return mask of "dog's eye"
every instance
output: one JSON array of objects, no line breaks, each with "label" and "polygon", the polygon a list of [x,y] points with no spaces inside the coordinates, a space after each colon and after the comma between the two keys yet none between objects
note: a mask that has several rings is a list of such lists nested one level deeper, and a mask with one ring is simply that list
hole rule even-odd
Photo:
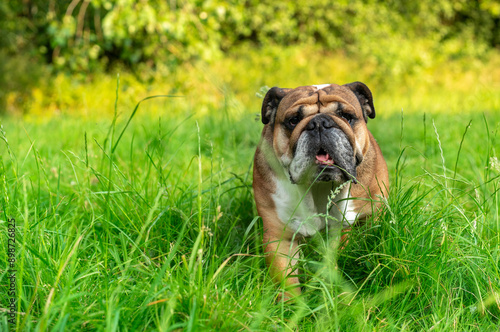
[{"label": "dog's eye", "polygon": [[293,117],[288,120],[288,124],[292,127],[294,127],[300,122],[301,118],[299,116],[295,116]]},{"label": "dog's eye", "polygon": [[340,116],[346,120],[350,125],[352,125],[356,119],[352,114],[344,112],[343,112],[339,114],[341,115]]}]

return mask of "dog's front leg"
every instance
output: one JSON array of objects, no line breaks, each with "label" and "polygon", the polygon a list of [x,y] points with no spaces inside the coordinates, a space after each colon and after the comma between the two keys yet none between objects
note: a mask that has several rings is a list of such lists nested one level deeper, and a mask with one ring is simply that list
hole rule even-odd
[{"label": "dog's front leg", "polygon": [[285,295],[284,300],[291,298],[300,294],[301,291],[297,274],[296,264],[299,258],[298,246],[298,242],[289,231],[283,231],[282,226],[276,227],[269,227],[264,221],[264,241],[266,257],[266,262],[269,268],[272,279],[277,283],[282,284],[285,289]]}]

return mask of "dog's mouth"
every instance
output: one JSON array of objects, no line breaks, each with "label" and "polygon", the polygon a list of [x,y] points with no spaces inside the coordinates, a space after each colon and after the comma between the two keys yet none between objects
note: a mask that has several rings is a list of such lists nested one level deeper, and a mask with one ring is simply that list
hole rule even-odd
[{"label": "dog's mouth", "polygon": [[[348,162],[346,157],[342,154],[336,153],[339,151],[332,150],[329,154],[325,148],[321,147],[315,155],[314,161],[317,166],[320,173],[319,181],[330,181],[336,177],[340,174],[343,174],[345,179],[352,179],[354,183],[357,183],[356,174],[356,170],[355,166]],[[352,150],[347,152],[347,156],[352,155]],[[335,162],[334,157],[339,159]]]},{"label": "dog's mouth", "polygon": [[330,166],[334,165],[335,163],[332,157],[322,148],[320,148],[315,157],[316,158],[315,162],[319,165]]},{"label": "dog's mouth", "polygon": [[295,146],[293,157],[288,169],[292,183],[299,183],[309,181],[312,177],[314,181],[343,183],[349,180],[356,182],[357,173],[353,148],[346,134],[337,128],[331,128],[320,133],[315,131],[305,130],[301,135]]}]

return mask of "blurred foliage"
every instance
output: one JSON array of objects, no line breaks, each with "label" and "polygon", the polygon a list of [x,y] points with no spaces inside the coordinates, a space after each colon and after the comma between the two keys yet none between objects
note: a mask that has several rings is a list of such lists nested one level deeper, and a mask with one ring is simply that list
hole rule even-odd
[{"label": "blurred foliage", "polygon": [[[272,44],[285,45],[300,43],[321,45],[328,49],[340,49],[355,53],[373,53],[374,44],[389,42],[394,47],[401,47],[400,41],[426,39],[440,53],[455,55],[465,52],[479,52],[486,48],[500,46],[500,4],[494,0],[473,1],[463,0],[380,1],[366,0],[344,1],[313,0],[306,2],[258,0],[206,1],[114,0],[74,0],[70,1],[42,0],[4,1],[0,6],[0,13],[4,16],[0,28],[3,37],[1,46],[11,53],[28,52],[45,57],[46,61],[58,67],[75,71],[84,71],[119,61],[136,68],[143,66],[166,66],[175,68],[176,64],[189,60],[198,59],[209,60],[247,40],[259,46]],[[376,58],[383,54],[372,54]]]},{"label": "blurred foliage", "polygon": [[[438,63],[451,59],[486,57],[489,51],[500,46],[500,3],[496,0],[441,0],[401,1],[364,0],[342,1],[312,0],[307,2],[258,0],[210,0],[206,1],[192,0],[70,0],[22,0],[0,2],[0,74],[4,77],[20,77],[16,82],[5,80],[0,83],[0,101],[5,101],[10,91],[15,91],[20,104],[26,99],[23,95],[47,76],[47,71],[71,73],[86,79],[88,74],[110,70],[116,67],[130,69],[141,82],[149,81],[159,74],[165,77],[172,75],[184,64],[210,63],[249,48],[264,50],[270,47],[288,47],[292,45],[332,52],[343,52],[349,57],[355,57],[367,66],[377,67],[375,80],[382,82],[389,76],[419,74]],[[0,113],[6,106],[0,105]]]}]

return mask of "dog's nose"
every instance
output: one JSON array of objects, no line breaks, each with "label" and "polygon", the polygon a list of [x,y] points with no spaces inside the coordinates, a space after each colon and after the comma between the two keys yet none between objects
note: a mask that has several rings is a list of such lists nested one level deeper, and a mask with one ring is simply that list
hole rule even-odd
[{"label": "dog's nose", "polygon": [[323,129],[327,129],[332,128],[335,124],[335,123],[332,118],[326,115],[322,114],[316,116],[311,120],[310,120],[306,127],[307,130],[315,130],[317,127],[319,130]]}]

